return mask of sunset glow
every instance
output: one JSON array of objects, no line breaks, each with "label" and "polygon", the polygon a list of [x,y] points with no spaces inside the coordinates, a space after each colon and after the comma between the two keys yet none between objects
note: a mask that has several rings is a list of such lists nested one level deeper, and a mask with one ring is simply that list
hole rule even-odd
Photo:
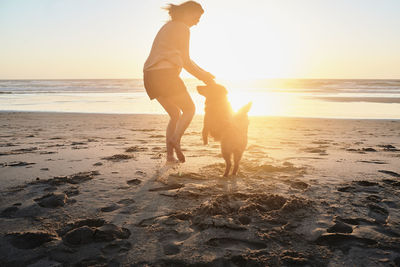
[{"label": "sunset glow", "polygon": [[288,97],[281,94],[267,93],[261,93],[240,91],[231,91],[228,96],[230,102],[234,111],[237,111],[243,106],[249,102],[252,102],[252,107],[249,113],[251,115],[262,115],[275,116],[280,114],[285,113],[288,106],[287,104],[291,101]]},{"label": "sunset glow", "polygon": [[[213,73],[218,79],[237,80],[260,78],[374,78],[400,78],[399,61],[400,34],[398,35],[400,2],[388,0],[382,2],[366,1],[344,1],[324,2],[315,0],[297,1],[265,1],[251,0],[247,2],[220,0],[201,0],[205,12],[198,25],[191,28],[191,56],[200,66]],[[27,1],[5,1],[0,2],[0,32],[2,39],[0,46],[0,79],[71,79],[94,78],[141,78],[143,64],[149,52],[154,37],[160,27],[169,19],[167,12],[161,8],[171,1],[156,0],[146,1],[76,1],[53,1],[49,0]]]}]

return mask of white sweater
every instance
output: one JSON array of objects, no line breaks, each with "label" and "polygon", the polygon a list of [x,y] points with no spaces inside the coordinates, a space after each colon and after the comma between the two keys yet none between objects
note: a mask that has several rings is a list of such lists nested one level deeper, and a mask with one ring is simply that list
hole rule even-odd
[{"label": "white sweater", "polygon": [[201,80],[207,75],[205,71],[199,67],[192,61],[190,59],[189,52],[190,30],[188,26],[182,22],[178,21],[168,21],[159,31],[154,40],[150,54],[145,63],[143,69],[145,71],[167,68],[176,68],[180,71],[183,67],[190,73]]}]

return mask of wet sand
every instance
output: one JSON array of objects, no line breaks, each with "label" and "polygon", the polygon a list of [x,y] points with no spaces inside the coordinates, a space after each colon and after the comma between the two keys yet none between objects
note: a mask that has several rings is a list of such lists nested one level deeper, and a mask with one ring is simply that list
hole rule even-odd
[{"label": "wet sand", "polygon": [[201,139],[202,117],[195,117],[182,142],[187,163],[175,165],[165,165],[164,131],[168,117],[159,115],[121,115],[46,113],[12,113],[2,112],[0,118],[0,266],[176,266],[199,265],[228,266],[400,266],[400,120],[351,120],[250,117],[249,142],[236,177],[223,178],[224,163],[216,141],[204,146]]}]

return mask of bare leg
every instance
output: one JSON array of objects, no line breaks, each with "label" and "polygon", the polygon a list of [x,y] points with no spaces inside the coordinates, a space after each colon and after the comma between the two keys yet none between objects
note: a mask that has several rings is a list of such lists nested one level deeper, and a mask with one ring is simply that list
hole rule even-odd
[{"label": "bare leg", "polygon": [[169,141],[173,138],[175,131],[177,122],[179,119],[181,115],[179,108],[168,100],[168,99],[161,97],[156,99],[163,107],[167,112],[169,114],[170,118],[166,131],[166,138],[167,158],[167,162],[177,162],[177,160],[174,156],[174,147],[172,143]]},{"label": "bare leg", "polygon": [[178,120],[179,119],[174,118],[170,118],[167,128],[166,133],[166,138],[167,156],[167,161],[170,162],[177,162],[177,160],[174,156],[174,148],[173,144],[168,140],[171,140],[174,134],[176,128],[176,124]]},{"label": "bare leg", "polygon": [[176,154],[180,162],[185,162],[185,158],[181,150],[180,142],[183,135],[193,118],[195,111],[195,106],[189,94],[186,92],[176,96],[172,96],[167,99],[173,103],[182,111],[182,115],[180,116],[176,126],[175,132],[170,141],[174,147]]},{"label": "bare leg", "polygon": [[[194,115],[195,107],[193,102],[189,94],[186,92],[179,95],[167,97],[168,98],[162,97],[157,98],[158,102],[160,103],[170,116],[170,121],[167,128],[166,138],[167,148],[167,156],[168,158],[174,147],[177,156],[180,162],[185,162],[185,157],[181,150],[180,143],[182,135],[189,125]],[[182,115],[180,112],[181,109]]]},{"label": "bare leg", "polygon": [[179,142],[185,131],[189,125],[193,118],[195,111],[195,106],[190,96],[187,92],[186,92],[179,95],[170,97],[169,99],[182,111],[182,114],[178,121],[175,132],[174,137],[174,141],[178,141]]}]

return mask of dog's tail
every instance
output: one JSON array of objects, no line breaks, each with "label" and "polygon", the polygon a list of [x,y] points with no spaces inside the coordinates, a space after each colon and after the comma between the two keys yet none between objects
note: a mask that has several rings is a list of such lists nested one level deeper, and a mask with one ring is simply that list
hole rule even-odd
[{"label": "dog's tail", "polygon": [[242,108],[241,107],[237,113],[237,115],[243,115],[247,114],[252,106],[252,102],[250,102],[244,106]]}]

